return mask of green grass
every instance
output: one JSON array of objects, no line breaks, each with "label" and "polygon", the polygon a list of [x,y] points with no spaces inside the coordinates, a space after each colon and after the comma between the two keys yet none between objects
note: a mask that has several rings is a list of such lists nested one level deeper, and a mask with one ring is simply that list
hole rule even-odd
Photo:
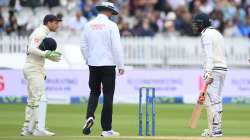
[{"label": "green grass", "polygon": [[[84,120],[86,109],[86,105],[48,105],[47,126],[51,131],[56,132],[57,136],[52,138],[19,137],[20,133],[20,129],[22,125],[24,118],[24,105],[20,104],[13,105],[9,104],[0,104],[0,139],[8,139],[12,140],[29,139],[27,140],[36,139],[41,139],[45,140],[49,139],[56,140],[73,139],[77,140],[86,138],[87,139],[100,139],[95,137],[81,137],[81,130]],[[157,104],[156,107],[156,136],[199,136],[203,128],[206,128],[206,119],[205,110],[203,110],[203,114],[197,129],[187,129],[187,123],[191,115],[193,105]],[[250,105],[224,105],[223,124],[224,136],[250,136]],[[113,124],[113,129],[119,132],[124,136],[138,136],[138,105],[118,104],[114,105]],[[100,119],[100,113],[101,105],[96,112],[96,121],[93,127],[91,136],[99,136],[101,132]]]}]

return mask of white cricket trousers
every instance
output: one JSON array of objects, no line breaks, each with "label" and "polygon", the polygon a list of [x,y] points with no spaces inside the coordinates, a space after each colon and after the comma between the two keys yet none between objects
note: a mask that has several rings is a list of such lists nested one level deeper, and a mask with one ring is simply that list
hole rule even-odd
[{"label": "white cricket trousers", "polygon": [[23,126],[26,127],[31,131],[34,129],[35,124],[37,124],[38,120],[39,111],[38,108],[40,101],[41,98],[44,94],[45,96],[45,82],[44,80],[45,76],[44,69],[43,67],[35,66],[31,64],[25,64],[23,72],[24,72],[24,77],[27,81],[27,88],[28,94],[27,105],[25,111],[25,121]]},{"label": "white cricket trousers", "polygon": [[35,67],[31,65],[26,64],[24,68],[24,76],[27,81],[28,101],[27,99],[27,101],[28,105],[32,107],[34,106],[38,106],[41,96],[45,94],[45,80],[44,82],[45,75],[44,68],[42,67]]},{"label": "white cricket trousers", "polygon": [[221,131],[221,124],[222,114],[223,110],[222,97],[221,93],[224,85],[224,81],[226,76],[226,71],[213,71],[212,74],[213,78],[213,82],[209,85],[208,89],[205,100],[206,98],[205,104],[207,109],[208,123],[208,127],[211,132],[214,132]]}]

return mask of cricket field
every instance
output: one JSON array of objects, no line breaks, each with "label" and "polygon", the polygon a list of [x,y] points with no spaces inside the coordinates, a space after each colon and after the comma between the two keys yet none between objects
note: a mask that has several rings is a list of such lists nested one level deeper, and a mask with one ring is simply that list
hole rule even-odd
[{"label": "cricket field", "polygon": [[[132,104],[115,104],[113,112],[113,129],[120,132],[121,136],[112,138],[106,138],[100,137],[101,130],[100,119],[101,106],[100,104],[96,112],[96,119],[90,136],[83,136],[81,132],[86,110],[86,105],[48,105],[47,122],[47,128],[51,131],[56,132],[56,136],[50,137],[24,137],[20,136],[20,131],[24,118],[24,104],[0,104],[0,140],[109,140],[107,139],[116,140],[122,139],[123,140],[151,139],[160,140],[191,140],[206,139],[208,138],[201,138],[200,135],[201,131],[207,126],[205,110],[203,112],[199,125],[197,129],[191,129],[187,128],[187,124],[192,112],[194,105],[176,104],[156,104],[156,137],[138,137],[138,105]],[[208,139],[224,140],[250,140],[250,105],[225,105],[223,115],[223,126],[224,136],[220,138],[210,138]],[[145,125],[145,118],[144,123]]]}]

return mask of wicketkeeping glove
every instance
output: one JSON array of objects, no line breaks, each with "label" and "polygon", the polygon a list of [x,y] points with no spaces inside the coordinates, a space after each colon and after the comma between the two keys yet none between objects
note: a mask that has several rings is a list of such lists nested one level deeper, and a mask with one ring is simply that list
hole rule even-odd
[{"label": "wicketkeeping glove", "polygon": [[52,61],[59,62],[61,58],[61,54],[62,55],[60,52],[52,51],[47,50],[45,54],[45,58],[46,58]]}]

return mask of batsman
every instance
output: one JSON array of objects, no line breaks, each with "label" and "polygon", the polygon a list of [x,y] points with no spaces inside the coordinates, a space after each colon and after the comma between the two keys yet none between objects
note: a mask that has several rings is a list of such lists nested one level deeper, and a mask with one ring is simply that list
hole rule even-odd
[{"label": "batsman", "polygon": [[[223,110],[222,97],[221,93],[226,75],[227,67],[225,56],[225,50],[224,39],[221,33],[212,27],[211,28],[211,23],[208,15],[202,13],[195,16],[192,23],[193,32],[201,35],[201,44],[204,56],[203,58],[205,58],[203,68],[204,66],[204,77],[203,75],[204,80],[208,86],[207,94],[205,94],[205,99],[204,103],[207,111],[208,129],[203,130],[201,135],[206,137],[207,136],[214,137],[223,136],[222,129],[222,114]],[[200,97],[201,101],[204,98]]]},{"label": "batsman", "polygon": [[60,19],[53,15],[46,15],[43,20],[43,25],[34,30],[30,36],[28,41],[26,61],[24,67],[23,71],[24,73],[24,77],[27,81],[27,85],[28,95],[27,104],[25,110],[25,119],[22,130],[21,135],[24,136],[32,135],[37,136],[52,136],[56,134],[51,132],[45,129],[46,112],[47,106],[47,97],[45,94],[45,84],[44,80],[46,79],[44,66],[45,62],[45,58],[56,62],[60,61],[61,54],[55,51],[57,47],[56,41],[54,39],[47,37],[50,32],[54,32],[58,29],[59,25]]}]

